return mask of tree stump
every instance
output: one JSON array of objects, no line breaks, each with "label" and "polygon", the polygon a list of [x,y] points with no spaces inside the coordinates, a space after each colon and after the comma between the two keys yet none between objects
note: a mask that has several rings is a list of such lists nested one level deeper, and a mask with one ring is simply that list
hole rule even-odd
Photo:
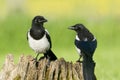
[{"label": "tree stump", "polygon": [[61,58],[55,61],[53,61],[48,64],[48,60],[46,58],[39,60],[37,66],[35,62],[36,61],[34,61],[32,56],[21,56],[19,60],[18,64],[15,64],[14,62],[13,55],[8,55],[6,58],[5,62],[0,72],[0,80],[84,80],[83,77],[83,75],[82,64],[78,62],[74,63],[70,62],[66,62],[63,58]]}]

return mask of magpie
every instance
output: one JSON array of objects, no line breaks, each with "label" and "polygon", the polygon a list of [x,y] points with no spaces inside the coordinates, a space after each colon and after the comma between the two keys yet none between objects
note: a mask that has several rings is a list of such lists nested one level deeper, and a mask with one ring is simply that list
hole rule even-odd
[{"label": "magpie", "polygon": [[[78,60],[79,62],[82,56],[85,57],[89,58],[91,61],[95,50],[97,46],[97,41],[93,34],[82,24],[76,24],[68,28],[71,30],[77,31],[75,32],[77,33],[74,43],[78,52],[80,56]],[[83,59],[84,61],[84,58]]]},{"label": "magpie", "polygon": [[52,47],[51,39],[48,31],[44,28],[43,24],[48,21],[42,16],[35,16],[32,21],[31,29],[27,32],[27,38],[30,48],[31,48],[36,52],[34,53],[38,53],[37,54],[35,58],[37,61],[37,56],[38,58],[39,54],[43,53],[44,54],[44,58],[45,57],[51,61],[53,61],[57,59],[56,55],[53,53],[51,49]]},{"label": "magpie", "polygon": [[75,39],[74,43],[78,52],[80,56],[78,60],[78,62],[82,62],[80,60],[82,56],[83,58],[83,62],[82,60],[83,66],[82,64],[83,68],[83,74],[84,80],[96,80],[96,76],[94,74],[95,62],[93,60],[93,55],[96,49],[97,45],[97,41],[93,34],[82,24],[76,24],[68,28],[75,31],[76,31],[77,34]]}]

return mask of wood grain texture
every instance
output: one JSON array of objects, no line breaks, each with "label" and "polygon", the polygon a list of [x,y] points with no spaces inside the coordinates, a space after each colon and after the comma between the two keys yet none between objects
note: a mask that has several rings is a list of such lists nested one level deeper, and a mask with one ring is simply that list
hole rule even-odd
[{"label": "wood grain texture", "polygon": [[70,62],[66,62],[63,58],[61,58],[55,61],[53,61],[49,63],[49,62],[46,58],[42,59],[39,60],[37,64],[35,61],[34,61],[32,56],[24,56],[22,55],[19,60],[18,64],[15,64],[14,62],[13,55],[7,55],[5,62],[0,72],[0,80],[83,80],[83,75],[82,64],[78,62],[74,63]]}]

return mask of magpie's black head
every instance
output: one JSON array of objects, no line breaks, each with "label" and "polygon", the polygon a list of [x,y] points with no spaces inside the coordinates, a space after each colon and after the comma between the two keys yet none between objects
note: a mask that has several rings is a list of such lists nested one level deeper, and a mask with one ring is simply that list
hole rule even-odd
[{"label": "magpie's black head", "polygon": [[48,22],[47,21],[43,16],[35,16],[33,20],[32,21],[33,24],[43,24],[44,22]]},{"label": "magpie's black head", "polygon": [[73,30],[77,32],[78,36],[81,40],[84,40],[86,38],[89,40],[93,40],[94,38],[93,34],[82,24],[76,24],[72,26],[67,29]]},{"label": "magpie's black head", "polygon": [[67,29],[78,31],[76,32],[86,30],[85,26],[82,24],[76,24],[72,26]]}]

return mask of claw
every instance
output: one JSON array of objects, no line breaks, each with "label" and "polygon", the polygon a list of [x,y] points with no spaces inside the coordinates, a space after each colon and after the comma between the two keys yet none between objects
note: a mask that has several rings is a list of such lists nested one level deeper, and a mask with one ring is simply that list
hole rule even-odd
[{"label": "claw", "polygon": [[31,61],[35,61],[32,63],[35,64],[36,67],[38,67],[38,62],[37,57],[39,56],[39,52],[34,59],[33,57],[33,60]]},{"label": "claw", "polygon": [[77,60],[76,62],[82,63],[84,61]]},{"label": "claw", "polygon": [[48,68],[50,66],[50,62],[51,62],[50,58],[47,54],[46,58],[48,59],[47,66]]},{"label": "claw", "polygon": [[38,67],[38,63],[37,58],[35,58],[31,61],[33,61],[33,64],[37,65],[35,66]]},{"label": "claw", "polygon": [[45,58],[44,56],[42,57],[40,57],[39,61]]}]

